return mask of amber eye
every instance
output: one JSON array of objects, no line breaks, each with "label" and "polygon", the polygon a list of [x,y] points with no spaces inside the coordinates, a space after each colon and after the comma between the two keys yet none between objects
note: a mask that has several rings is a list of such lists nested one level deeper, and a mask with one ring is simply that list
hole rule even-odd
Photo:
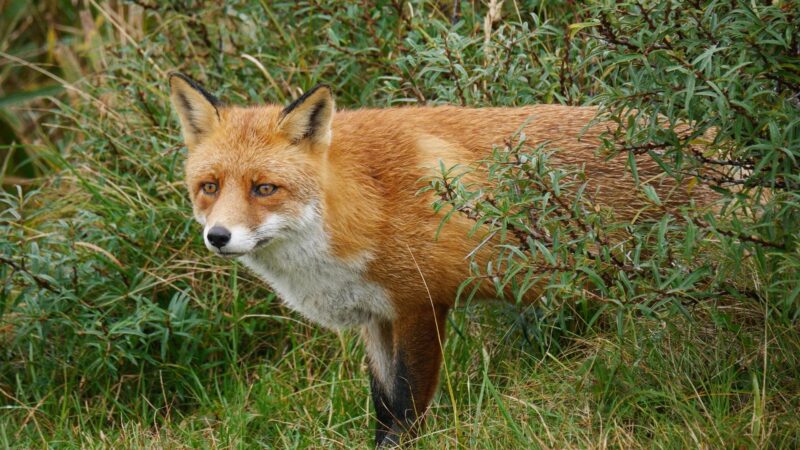
[{"label": "amber eye", "polygon": [[216,183],[210,182],[206,182],[201,185],[201,188],[204,194],[210,195],[214,195],[218,190],[218,186]]},{"label": "amber eye", "polygon": [[275,184],[264,184],[256,185],[253,189],[253,193],[257,196],[264,197],[269,196],[275,193],[278,188]]}]

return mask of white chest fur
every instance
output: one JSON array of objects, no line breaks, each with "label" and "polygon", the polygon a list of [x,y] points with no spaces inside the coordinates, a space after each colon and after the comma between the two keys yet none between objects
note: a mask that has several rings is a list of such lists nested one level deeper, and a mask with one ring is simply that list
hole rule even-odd
[{"label": "white chest fur", "polygon": [[300,313],[312,321],[332,329],[346,328],[364,324],[373,318],[392,319],[393,309],[385,291],[378,285],[365,279],[364,274],[367,258],[352,262],[343,262],[331,255],[329,242],[319,216],[288,236],[279,238],[258,251],[241,257],[241,261],[267,283],[288,307]]}]

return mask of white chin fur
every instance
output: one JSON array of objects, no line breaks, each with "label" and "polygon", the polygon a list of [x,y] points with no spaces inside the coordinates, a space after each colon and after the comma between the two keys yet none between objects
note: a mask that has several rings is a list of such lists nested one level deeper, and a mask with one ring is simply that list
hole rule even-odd
[{"label": "white chin fur", "polygon": [[[206,222],[205,217],[196,217],[201,224],[205,225],[203,233],[205,246],[213,252],[220,254],[240,255],[249,253],[267,241],[286,236],[294,229],[302,229],[315,219],[318,215],[316,205],[311,204],[304,207],[300,216],[293,220],[288,219],[285,215],[271,213],[265,221],[254,230],[240,225],[229,225],[217,220],[212,224]],[[221,250],[215,247],[207,240],[207,232],[215,226],[221,226],[231,231],[231,239]]]},{"label": "white chin fur", "polygon": [[[325,229],[319,209],[312,204],[304,208],[301,214],[287,221],[279,238],[265,247],[263,251],[249,253],[238,259],[266,282],[288,307],[299,312],[312,321],[332,329],[346,328],[364,324],[374,319],[391,320],[395,315],[388,295],[381,286],[365,278],[364,274],[368,263],[372,257],[368,252],[351,261],[343,261],[332,254],[328,235]],[[261,226],[266,229],[268,223]]]}]

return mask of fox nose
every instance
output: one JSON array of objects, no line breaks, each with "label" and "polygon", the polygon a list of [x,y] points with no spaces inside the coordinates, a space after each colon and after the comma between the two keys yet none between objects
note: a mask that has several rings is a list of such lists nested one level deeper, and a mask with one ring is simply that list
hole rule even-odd
[{"label": "fox nose", "polygon": [[231,237],[231,232],[227,229],[221,226],[213,226],[207,233],[207,239],[211,245],[220,249],[226,245],[230,241]]}]

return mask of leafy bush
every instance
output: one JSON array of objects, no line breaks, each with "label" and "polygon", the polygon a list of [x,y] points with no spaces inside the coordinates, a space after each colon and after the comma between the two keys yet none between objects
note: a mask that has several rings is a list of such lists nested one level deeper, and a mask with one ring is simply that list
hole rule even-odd
[{"label": "leafy bush", "polygon": [[[640,190],[629,194],[647,201],[630,222],[604,213],[589,198],[581,168],[551,167],[547,148],[530,148],[519,138],[500,148],[479,168],[489,174],[490,189],[461,184],[461,172],[450,167],[431,186],[443,199],[437,207],[457,210],[476,220],[476,227],[490,225],[484,232],[502,237],[503,246],[489,268],[477,268],[473,282],[495,282],[499,296],[510,287],[518,300],[531,288],[543,289],[542,308],[533,325],[538,337],[549,322],[551,331],[564,331],[555,324],[592,325],[599,312],[584,303],[630,307],[653,317],[670,310],[686,312],[686,307],[701,301],[767,303],[771,314],[788,324],[796,323],[800,310],[800,261],[798,257],[798,186],[800,146],[800,78],[797,37],[798,15],[793,3],[752,9],[749,4],[622,3],[589,5],[583,13],[591,20],[570,25],[567,37],[580,38],[581,45],[569,50],[593,49],[578,65],[591,64],[592,82],[586,88],[599,90],[592,100],[603,106],[598,118],[617,125],[605,135],[601,156],[625,158]],[[638,155],[646,155],[658,162],[664,177],[689,187],[702,199],[710,189],[719,194],[715,210],[660,200],[651,180],[640,180],[637,169]]]}]

